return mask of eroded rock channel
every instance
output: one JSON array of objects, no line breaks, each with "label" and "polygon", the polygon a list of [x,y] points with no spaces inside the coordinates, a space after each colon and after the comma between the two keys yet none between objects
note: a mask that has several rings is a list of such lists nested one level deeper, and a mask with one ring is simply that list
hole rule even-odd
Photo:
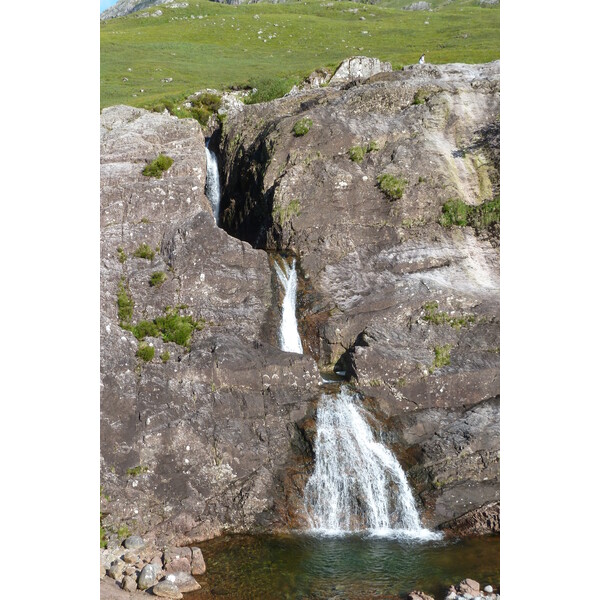
[{"label": "eroded rock channel", "polygon": [[[319,371],[343,370],[382,429],[382,437],[406,470],[424,525],[464,534],[499,530],[499,504],[499,65],[428,65],[380,74],[364,81],[320,88],[245,109],[227,119],[218,135],[222,181],[221,228],[217,226],[205,191],[206,167],[204,136],[198,123],[123,106],[103,110],[101,118],[101,238],[102,448],[103,522],[110,532],[125,527],[163,543],[192,544],[227,531],[275,530],[304,524],[302,494],[313,467],[314,413],[323,388]],[[305,354],[283,353],[277,343],[281,294],[267,251],[284,252],[297,259],[299,329]],[[174,161],[160,179],[142,176],[143,167],[163,152]]]}]

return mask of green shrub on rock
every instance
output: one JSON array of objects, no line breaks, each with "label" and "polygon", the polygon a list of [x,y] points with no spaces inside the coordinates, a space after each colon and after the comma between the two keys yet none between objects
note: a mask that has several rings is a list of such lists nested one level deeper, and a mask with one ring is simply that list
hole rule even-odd
[{"label": "green shrub on rock", "polygon": [[165,273],[161,271],[158,271],[153,273],[149,281],[150,286],[154,286],[159,287],[166,281],[167,277]]},{"label": "green shrub on rock", "polygon": [[143,342],[141,342],[136,353],[136,356],[147,362],[151,361],[153,359],[155,352],[155,348]]},{"label": "green shrub on rock", "polygon": [[451,345],[447,344],[442,346],[435,346],[434,349],[435,358],[431,370],[430,368],[430,373],[437,369],[450,364],[450,357]]},{"label": "green shrub on rock", "polygon": [[120,280],[117,296],[118,315],[120,326],[124,328],[127,328],[131,326],[131,321],[133,314],[134,303],[126,287],[124,278]]},{"label": "green shrub on rock", "polygon": [[142,172],[144,176],[159,178],[161,178],[163,173],[171,167],[173,163],[173,159],[170,157],[163,154],[160,154],[156,159],[146,166]]},{"label": "green shrub on rock", "polygon": [[449,200],[443,205],[440,220],[440,224],[445,227],[460,226],[470,226],[476,229],[485,229],[492,225],[500,222],[500,198],[498,197],[490,201],[475,206],[467,204],[458,198],[453,198]]},{"label": "green shrub on rock", "polygon": [[348,151],[349,158],[354,162],[360,163],[364,158],[367,154],[379,150],[377,142],[372,140],[367,145],[361,146],[357,146],[351,147]]},{"label": "green shrub on rock", "polygon": [[377,176],[377,182],[380,189],[391,200],[397,200],[402,198],[405,188],[408,183],[406,179],[385,173]]},{"label": "green shrub on rock", "polygon": [[221,105],[222,100],[221,96],[207,92],[205,92],[194,98],[190,101],[191,105],[189,111],[194,118],[199,121],[201,125],[206,126],[211,115],[217,112]]},{"label": "green shrub on rock", "polygon": [[164,342],[173,342],[184,347],[189,348],[191,341],[191,336],[194,330],[202,330],[204,327],[204,320],[195,321],[192,316],[180,316],[176,310],[167,310],[165,316],[156,318],[154,321],[161,332]]},{"label": "green shrub on rock", "polygon": [[157,337],[161,334],[157,326],[154,322],[144,320],[139,322],[133,326],[131,330],[135,337],[139,340],[143,340],[146,336],[153,337]]},{"label": "green shrub on rock", "polygon": [[313,124],[312,120],[308,117],[304,117],[295,123],[293,128],[293,132],[296,137],[304,136],[311,128]]},{"label": "green shrub on rock", "polygon": [[348,151],[349,158],[354,162],[361,163],[364,158],[366,153],[366,149],[361,146],[353,146]]},{"label": "green shrub on rock", "polygon": [[143,243],[136,249],[133,255],[136,257],[146,259],[152,261],[156,252],[147,244]]}]

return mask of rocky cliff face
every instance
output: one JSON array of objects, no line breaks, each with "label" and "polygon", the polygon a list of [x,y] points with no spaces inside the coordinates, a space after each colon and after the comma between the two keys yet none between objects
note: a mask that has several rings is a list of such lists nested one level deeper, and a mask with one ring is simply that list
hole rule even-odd
[{"label": "rocky cliff face", "polygon": [[[271,289],[271,272],[267,255],[228,235],[216,226],[209,203],[204,194],[205,170],[204,138],[197,122],[120,106],[103,110],[101,118],[101,293],[102,394],[101,411],[101,474],[104,493],[111,501],[103,500],[104,524],[112,532],[124,524],[139,532],[154,531],[168,540],[201,540],[231,526],[241,529],[271,523],[278,478],[295,444],[303,444],[296,422],[304,416],[317,384],[317,366],[311,357],[285,354],[270,344],[278,299]],[[147,335],[144,341],[155,348],[153,359],[146,361],[136,355],[141,343],[134,335],[136,325],[162,317],[175,310],[183,318],[189,316],[203,328],[193,331],[189,349],[172,341],[164,342],[159,335]],[[162,153],[174,158],[172,167],[159,179],[142,176],[143,167]],[[124,323],[122,297],[133,303],[132,316]],[[143,243],[155,253],[151,259],[134,256]],[[162,285],[150,285],[153,272],[167,276]]]},{"label": "rocky cliff face", "polygon": [[[227,122],[220,146],[225,159],[224,228],[257,247],[295,252],[303,278],[301,333],[308,349],[324,368],[336,366],[354,379],[387,424],[390,438],[413,466],[412,479],[434,522],[448,521],[469,510],[498,501],[498,409],[495,403],[499,393],[499,225],[494,218],[468,222],[448,217],[450,206],[476,211],[499,205],[499,65],[417,65],[400,72],[381,72],[365,82],[322,88],[247,109]],[[429,445],[439,443],[442,435],[445,447],[432,455]],[[413,426],[422,433],[415,438],[409,433]],[[472,416],[484,411],[485,421]]]},{"label": "rocky cliff face", "polygon": [[[343,369],[364,395],[366,405],[380,421],[385,439],[401,460],[419,497],[426,524],[464,532],[497,529],[499,458],[499,393],[498,224],[440,225],[448,201],[457,198],[472,208],[499,196],[498,120],[499,102],[498,64],[426,66],[379,74],[367,80],[312,90],[263,105],[250,106],[227,118],[219,139],[224,189],[222,204],[225,231],[216,227],[205,192],[204,137],[198,123],[122,106],[105,109],[101,117],[101,209],[102,477],[104,522],[111,532],[122,526],[177,543],[200,541],[228,529],[274,528],[300,524],[302,487],[311,470],[315,407],[320,394],[318,367]],[[281,296],[264,249],[295,253],[300,273],[300,326],[306,355],[286,354],[275,346]],[[160,180],[142,175],[143,167],[163,152],[174,160]],[[187,319],[196,325],[189,342],[164,334],[165,323],[180,324]]]}]

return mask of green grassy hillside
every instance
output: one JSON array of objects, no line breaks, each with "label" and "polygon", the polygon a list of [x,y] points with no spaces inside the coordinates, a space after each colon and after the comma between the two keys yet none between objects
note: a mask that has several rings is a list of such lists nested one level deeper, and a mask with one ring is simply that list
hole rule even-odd
[{"label": "green grassy hillside", "polygon": [[[499,7],[480,7],[479,0],[456,0],[450,3],[432,0],[433,11],[406,11],[401,9],[411,1],[384,0],[379,5],[327,0],[292,1],[282,4],[265,3],[235,6],[219,4],[208,0],[189,0],[188,8],[172,9],[162,6],[149,9],[150,14],[162,10],[162,16],[141,17],[139,13],[101,23],[101,107],[122,103],[135,106],[150,107],[166,100],[178,100],[202,88],[211,87],[219,89],[252,85],[269,79],[303,77],[318,67],[335,67],[344,58],[354,55],[374,56],[392,63],[394,69],[416,62],[423,51],[430,63],[463,62],[471,64],[499,59]],[[173,81],[166,83],[160,80],[169,78]]]}]

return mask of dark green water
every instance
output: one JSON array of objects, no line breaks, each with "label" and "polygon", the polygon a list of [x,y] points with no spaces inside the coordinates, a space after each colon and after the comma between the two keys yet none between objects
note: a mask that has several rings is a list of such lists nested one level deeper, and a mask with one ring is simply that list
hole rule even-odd
[{"label": "dark green water", "polygon": [[500,552],[499,537],[491,537],[421,543],[357,536],[334,538],[323,538],[305,535],[235,535],[222,537],[201,544],[207,567],[207,574],[196,578],[202,584],[202,590],[184,595],[186,600],[228,599],[233,600],[334,599],[362,600],[405,597],[412,589],[420,589],[439,599],[443,598],[448,587],[467,577],[477,580],[483,585],[491,584],[496,590],[499,586]]}]

